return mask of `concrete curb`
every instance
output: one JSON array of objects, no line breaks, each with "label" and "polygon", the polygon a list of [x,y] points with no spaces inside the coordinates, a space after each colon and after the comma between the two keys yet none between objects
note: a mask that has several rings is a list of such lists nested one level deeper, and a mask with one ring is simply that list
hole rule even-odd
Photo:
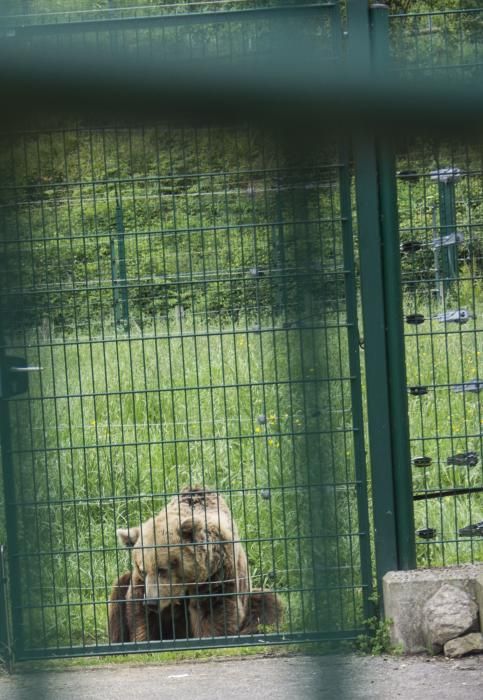
[{"label": "concrete curb", "polygon": [[383,592],[385,617],[392,620],[391,636],[393,644],[398,646],[404,653],[418,653],[427,651],[425,639],[423,632],[423,610],[426,603],[444,584],[448,583],[466,592],[479,607],[480,615],[480,624],[483,617],[483,564],[469,564],[463,566],[406,571],[388,572],[383,578]]}]

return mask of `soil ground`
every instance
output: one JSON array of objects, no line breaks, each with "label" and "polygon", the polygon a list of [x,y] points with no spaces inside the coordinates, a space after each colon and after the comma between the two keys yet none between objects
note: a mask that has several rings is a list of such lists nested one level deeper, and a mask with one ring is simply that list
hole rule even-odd
[{"label": "soil ground", "polygon": [[89,700],[93,699],[114,700],[124,697],[140,700],[144,698],[160,698],[167,700],[304,700],[312,698],[389,700],[400,697],[415,700],[481,700],[483,696],[483,656],[468,657],[460,660],[448,660],[440,657],[348,656],[319,657],[303,656],[247,657],[205,661],[183,662],[175,664],[130,664],[75,668],[0,677],[0,698],[16,700]]}]

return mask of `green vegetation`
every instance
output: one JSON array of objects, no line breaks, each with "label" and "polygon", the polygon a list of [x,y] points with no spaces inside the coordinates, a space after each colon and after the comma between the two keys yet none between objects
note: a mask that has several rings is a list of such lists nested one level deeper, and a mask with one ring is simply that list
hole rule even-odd
[{"label": "green vegetation", "polygon": [[[90,339],[77,338],[74,343],[53,342],[35,352],[44,369],[38,382],[31,381],[29,404],[17,402],[18,431],[30,422],[29,434],[13,434],[15,444],[22,445],[16,457],[22,518],[20,536],[26,551],[22,564],[26,583],[23,594],[32,607],[29,627],[47,643],[62,645],[106,641],[106,603],[112,579],[129,565],[128,553],[116,551],[115,527],[138,522],[163,507],[164,497],[188,483],[207,483],[225,493],[247,545],[254,585],[281,590],[287,613],[285,631],[311,630],[325,624],[355,626],[359,603],[350,589],[313,597],[315,589],[349,581],[354,572],[335,569],[335,561],[357,563],[357,552],[350,544],[348,529],[356,503],[345,488],[326,499],[324,518],[311,510],[317,508],[320,476],[311,471],[311,463],[320,464],[327,450],[319,423],[331,420],[331,454],[343,463],[330,465],[327,479],[342,480],[341,465],[350,465],[345,433],[337,433],[337,408],[344,399],[332,390],[330,418],[320,417],[328,403],[327,387],[316,378],[327,375],[318,356],[307,367],[296,346],[303,342],[308,349],[313,342],[308,333],[258,334],[236,326],[224,334],[195,335],[187,326],[182,334],[129,337],[91,344]],[[33,556],[41,563],[38,583],[32,587],[28,572]],[[321,332],[315,336],[315,347],[328,341]],[[334,374],[337,357],[329,359]],[[309,382],[305,392],[301,390],[301,382]],[[341,539],[336,545],[331,538],[336,534]]]},{"label": "green vegetation", "polygon": [[[427,395],[408,396],[412,458],[425,457],[431,460],[427,467],[412,464],[414,492],[421,495],[426,491],[481,488],[481,450],[482,418],[479,392],[457,390],[458,386],[482,376],[481,351],[483,296],[483,262],[480,232],[483,219],[483,193],[480,149],[459,144],[417,142],[408,145],[398,163],[398,170],[417,172],[417,179],[399,182],[398,198],[402,242],[409,251],[402,255],[402,270],[405,319],[418,314],[424,319],[419,325],[405,323],[407,380],[409,387],[427,386]],[[440,566],[481,560],[483,551],[481,538],[459,536],[459,529],[482,520],[483,496],[480,491],[457,496],[453,494],[415,502],[416,530],[435,529],[434,537],[417,538],[418,564],[425,566]],[[457,168],[462,172],[454,185],[456,229],[463,239],[458,245],[458,277],[449,285],[446,297],[442,296],[436,268],[441,265],[441,249],[435,249],[432,242],[449,231],[440,229],[438,182],[431,178],[431,172],[446,167]],[[462,309],[472,314],[466,323],[442,322],[441,314]],[[477,464],[452,464],[453,455],[462,455],[476,452]],[[417,250],[410,250],[414,241],[420,246]]]},{"label": "green vegetation", "polygon": [[[158,126],[49,123],[4,143],[0,160],[2,251],[2,287],[6,300],[6,338],[10,354],[26,353],[28,363],[44,369],[30,380],[29,394],[10,401],[22,582],[17,591],[22,597],[27,646],[76,647],[107,642],[107,601],[112,580],[129,566],[129,553],[117,549],[115,527],[135,524],[161,508],[169,496],[188,483],[205,482],[225,493],[246,542],[254,584],[279,590],[287,611],[281,632],[352,631],[361,627],[362,605],[356,463],[352,404],[345,283],[347,267],[342,248],[342,227],[353,212],[342,210],[339,195],[341,164],[333,150],[281,148],[259,130]],[[480,153],[467,148],[415,143],[402,147],[398,168],[416,170],[421,179],[398,185],[402,243],[419,240],[421,249],[403,257],[404,313],[424,315],[424,325],[407,327],[406,355],[409,386],[429,386],[427,395],[409,398],[412,455],[431,458],[429,467],[412,466],[415,491],[481,486],[481,411],[478,393],[454,392],[452,386],[480,377],[483,298],[480,230],[483,217]],[[482,518],[482,494],[416,501],[416,528],[436,528],[433,540],[418,540],[418,563],[429,566],[481,560],[483,540],[458,536],[458,529]],[[465,234],[458,277],[444,303],[435,295],[433,238],[438,232],[438,186],[427,177],[431,169],[457,165],[467,173],[457,186],[457,225]],[[472,73],[478,23],[437,17],[432,32],[414,19],[414,33],[393,24],[395,48],[418,67],[434,48],[439,67],[463,61],[462,74]],[[371,619],[362,645],[377,653],[388,649],[387,625]],[[466,308],[477,316],[461,327],[444,325],[434,317],[441,311]],[[21,11],[68,11],[73,3],[26,1]],[[478,466],[448,466],[448,456],[473,451],[479,455]],[[213,33],[199,36],[189,46],[228,46]],[[85,1],[74,9],[106,9],[109,3]],[[259,36],[256,31],[242,39],[248,45]],[[32,565],[39,574],[32,586]],[[429,5],[417,2],[414,11]]]},{"label": "green vegetation", "polygon": [[381,619],[375,616],[365,620],[364,624],[366,628],[367,632],[359,636],[356,641],[356,649],[365,654],[377,655],[386,654],[394,654],[399,652],[391,642],[391,628],[392,620],[388,619]]},{"label": "green vegetation", "polygon": [[[254,585],[280,590],[287,613],[281,633],[356,628],[361,614],[361,600],[353,451],[349,425],[350,387],[345,328],[338,328],[343,281],[340,209],[337,193],[338,166],[319,153],[294,157],[254,130],[147,128],[88,128],[26,133],[13,142],[0,167],[11,186],[4,191],[3,226],[11,232],[4,250],[9,263],[3,287],[16,304],[7,309],[10,347],[27,346],[27,361],[44,369],[30,380],[29,395],[11,403],[20,536],[25,551],[20,563],[25,583],[22,592],[28,643],[37,646],[74,646],[107,642],[107,601],[112,580],[129,566],[129,553],[117,550],[115,527],[139,522],[164,506],[165,498],[188,483],[203,482],[225,493],[246,542]],[[126,289],[128,313],[117,323],[116,285]],[[27,585],[32,556],[41,568],[36,586]],[[125,274],[118,265],[122,249]]]}]

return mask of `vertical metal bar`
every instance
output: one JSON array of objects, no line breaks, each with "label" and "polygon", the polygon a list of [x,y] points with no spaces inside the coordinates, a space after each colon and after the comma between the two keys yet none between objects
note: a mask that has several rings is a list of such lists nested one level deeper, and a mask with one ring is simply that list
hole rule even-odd
[{"label": "vertical metal bar", "polygon": [[[364,430],[364,417],[361,368],[357,286],[355,265],[350,163],[350,147],[347,142],[339,144],[338,155],[340,164],[339,177],[339,194],[345,285],[348,355],[351,384],[351,410],[353,430],[354,470],[357,487],[356,493],[358,521],[360,536],[359,540],[364,619],[374,616],[372,559],[371,544],[371,525],[369,515],[369,506],[367,461]],[[343,33],[339,8],[332,14],[334,40],[336,41],[336,50],[342,57],[344,48],[342,42]]]},{"label": "vertical metal bar", "polygon": [[372,585],[371,544],[368,499],[365,441],[361,379],[361,369],[359,349],[359,337],[354,252],[354,242],[352,222],[351,191],[349,164],[349,152],[347,146],[341,146],[339,150],[341,165],[339,177],[343,257],[344,261],[348,349],[351,384],[351,408],[353,428],[355,471],[357,486],[357,501],[360,537],[359,541],[361,560],[361,577],[363,588],[363,597],[364,615],[366,619],[374,614],[373,605],[370,600]]},{"label": "vertical metal bar", "polygon": [[112,281],[113,299],[114,321],[116,325],[120,322],[120,316],[119,311],[120,305],[119,301],[118,274],[118,264],[115,240],[112,236],[110,242],[111,275]]},{"label": "vertical metal bar", "polygon": [[[456,234],[455,227],[456,222],[454,182],[439,180],[438,184],[439,196],[440,230],[441,242],[452,233]],[[443,279],[444,298],[450,286],[451,279],[455,277],[454,273],[455,269],[454,261],[455,257],[455,244],[442,245],[440,249],[441,255],[441,263]]]},{"label": "vertical metal bar", "polygon": [[[362,313],[364,327],[369,439],[371,463],[377,582],[380,591],[383,576],[387,571],[398,568],[397,537],[393,474],[392,470],[391,415],[389,392],[389,371],[387,359],[386,317],[384,303],[384,278],[380,224],[376,146],[374,138],[361,132],[355,137],[354,146],[361,283]],[[356,0],[348,0],[347,11],[349,34],[348,54],[353,66],[357,65],[361,72],[369,72],[371,68],[371,48],[369,26],[369,11],[367,5]]]},{"label": "vertical metal bar", "polygon": [[[5,505],[5,517],[7,544],[7,550],[9,558],[9,570],[12,580],[21,581],[18,558],[14,555],[18,550],[17,517],[15,503],[15,486],[12,453],[11,430],[8,401],[0,397],[0,438],[2,471]],[[23,648],[23,641],[21,589],[18,585],[11,589],[13,642],[12,654],[20,652]],[[5,360],[5,350],[1,348],[0,362],[1,378],[0,390],[5,386],[7,379],[4,374],[8,366]],[[0,326],[0,342],[3,346],[3,334]]]},{"label": "vertical metal bar", "polygon": [[[386,138],[378,140],[377,153],[379,184],[380,221],[384,285],[384,292],[390,412],[390,424],[392,444],[392,465],[395,494],[398,564],[400,569],[414,568],[416,564],[411,466],[409,442],[409,429],[402,306],[399,233],[398,222],[396,172],[395,159],[392,146]],[[388,7],[380,3],[370,7],[373,69],[377,75],[382,65],[386,71],[390,60],[388,13]]]},{"label": "vertical metal bar", "polygon": [[118,276],[117,283],[120,290],[120,321],[127,326],[129,320],[128,297],[126,263],[125,243],[124,236],[125,231],[124,226],[122,208],[119,199],[116,200],[116,220],[117,238],[118,260],[118,268],[117,266]]},{"label": "vertical metal bar", "polygon": [[355,146],[356,190],[361,278],[362,317],[364,326],[365,366],[366,371],[368,426],[371,464],[377,580],[380,585],[383,574],[398,567],[393,475],[391,467],[392,458],[390,405],[388,380],[389,374],[386,351],[386,321],[384,303],[384,283],[379,222],[379,214],[377,166],[374,141],[360,141]]},{"label": "vertical metal bar", "polygon": [[10,673],[13,669],[13,653],[10,620],[10,611],[8,591],[7,565],[6,556],[6,547],[2,544],[0,547],[0,658],[3,662],[7,671]]},{"label": "vertical metal bar", "polygon": [[439,199],[440,233],[439,245],[436,251],[439,259],[441,274],[440,286],[443,302],[450,287],[452,281],[458,278],[457,251],[456,212],[455,193],[455,183],[460,177],[459,170],[452,168],[447,168],[431,173],[432,179],[438,181]]}]

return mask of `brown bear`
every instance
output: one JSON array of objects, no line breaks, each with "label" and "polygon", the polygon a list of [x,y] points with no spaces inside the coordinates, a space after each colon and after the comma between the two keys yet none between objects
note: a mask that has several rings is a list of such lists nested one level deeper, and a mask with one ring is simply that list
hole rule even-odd
[{"label": "brown bear", "polygon": [[132,548],[133,571],[124,573],[113,586],[109,609],[110,642],[199,637],[256,633],[261,625],[279,624],[281,617],[281,604],[274,593],[251,589],[246,553],[229,509],[223,498],[214,491],[196,487],[184,487],[179,497],[175,496],[158,515],[137,527],[117,530],[120,543]]},{"label": "brown bear", "polygon": [[170,606],[161,611],[156,608],[145,604],[144,581],[128,570],[113,584],[110,600],[109,613],[109,636],[112,643],[121,642],[148,641],[164,639],[182,639],[188,637],[188,619],[185,605]]}]

